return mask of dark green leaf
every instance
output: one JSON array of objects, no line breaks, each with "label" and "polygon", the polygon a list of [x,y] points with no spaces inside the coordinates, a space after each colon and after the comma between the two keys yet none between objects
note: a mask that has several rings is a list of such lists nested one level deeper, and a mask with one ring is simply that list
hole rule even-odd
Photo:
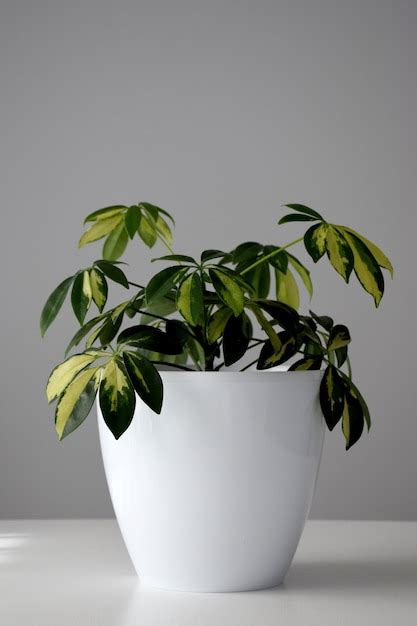
[{"label": "dark green leaf", "polygon": [[255,296],[261,298],[267,298],[270,288],[270,269],[268,263],[265,262],[255,267],[251,270],[245,275],[246,281],[253,287]]},{"label": "dark green leaf", "polygon": [[116,336],[121,326],[123,319],[123,313],[120,313],[114,320],[110,317],[104,324],[101,330],[98,335],[98,337],[102,346],[105,346],[111,343]]},{"label": "dark green leaf", "polygon": [[344,364],[347,358],[348,354],[348,350],[347,345],[344,346],[339,348],[335,350],[336,357],[337,361],[337,364],[339,368]]},{"label": "dark green leaf", "polygon": [[118,344],[124,344],[133,345],[138,348],[161,353],[174,355],[182,352],[183,346],[175,337],[155,327],[144,325],[137,325],[126,329],[118,336]]},{"label": "dark green leaf", "polygon": [[80,343],[80,342],[92,329],[96,325],[101,321],[110,315],[110,312],[97,316],[89,321],[79,329],[77,331],[72,338],[65,351],[65,357],[69,353],[71,349]]},{"label": "dark green leaf", "polygon": [[267,300],[257,299],[253,301],[272,317],[284,329],[294,333],[297,327],[299,320],[299,316],[296,310],[289,306],[283,303],[272,300]]},{"label": "dark green leaf", "polygon": [[355,273],[359,281],[365,290],[373,296],[376,306],[378,306],[383,295],[384,291],[384,279],[382,273],[376,260],[370,251],[360,239],[351,233],[345,231],[344,234],[352,250],[354,258],[354,267]]},{"label": "dark green leaf", "polygon": [[163,399],[163,384],[160,376],[154,365],[147,359],[134,352],[124,352],[123,357],[126,368],[131,382],[134,388],[140,397],[150,409],[159,414],[161,410]]},{"label": "dark green leaf", "polygon": [[329,430],[332,430],[342,417],[344,405],[344,384],[336,369],[333,365],[329,364],[324,373],[320,386],[320,403],[323,415]]},{"label": "dark green leaf", "polygon": [[157,206],[146,202],[141,202],[139,206],[142,207],[148,211],[155,221],[156,221],[157,217],[158,217],[158,213],[161,213],[170,219],[173,225],[175,225],[175,222],[173,218],[170,214],[170,213],[160,207]]},{"label": "dark green leaf", "polygon": [[219,258],[225,256],[225,253],[219,250],[213,249],[209,249],[204,251],[201,253],[201,263],[206,263],[206,262],[215,258]]},{"label": "dark green leaf", "polygon": [[359,390],[348,376],[341,372],[340,374],[344,381],[345,385],[350,388],[352,394],[354,394],[361,404],[362,410],[367,427],[369,432],[371,425],[371,419],[369,409],[360,391]]},{"label": "dark green leaf", "polygon": [[129,288],[129,284],[127,278],[122,270],[113,263],[109,261],[103,260],[95,261],[95,265],[109,278],[113,281],[125,287],[125,288]]},{"label": "dark green leaf", "polygon": [[161,298],[174,288],[177,281],[181,278],[184,271],[184,266],[172,266],[162,270],[152,277],[146,288],[146,297],[148,304],[153,300]]},{"label": "dark green leaf", "polygon": [[260,353],[257,365],[257,369],[268,369],[282,364],[294,356],[297,352],[299,348],[299,342],[297,342],[293,335],[292,335],[286,331],[283,331],[278,334],[281,344],[281,348],[277,351],[275,350],[270,340],[266,341],[263,346]]},{"label": "dark green leaf", "polygon": [[312,311],[310,309],[310,313],[313,319],[323,328],[327,331],[329,332],[333,326],[333,320],[331,317],[323,315],[324,316],[320,316],[316,314]]},{"label": "dark green leaf", "polygon": [[130,206],[125,216],[125,223],[126,229],[130,238],[133,239],[138,229],[141,217],[141,213],[140,208],[136,205],[132,205],[134,206]]},{"label": "dark green leaf", "polygon": [[253,260],[263,251],[263,246],[256,242],[245,242],[236,247],[232,254],[232,263],[237,264]]},{"label": "dark green leaf", "polygon": [[186,324],[178,320],[167,320],[165,326],[167,335],[171,341],[175,342],[175,344],[183,348],[187,342],[189,337],[190,337],[190,333]]},{"label": "dark green leaf", "polygon": [[60,283],[49,296],[43,308],[41,315],[40,323],[41,335],[44,336],[48,328],[56,317],[64,302],[70,287],[74,279],[74,276],[70,276]]},{"label": "dark green leaf", "polygon": [[308,222],[315,221],[318,219],[313,217],[302,214],[288,214],[284,216],[278,221],[279,226],[280,225],[291,222]]},{"label": "dark green leaf", "polygon": [[243,312],[242,314],[236,317],[232,315],[228,320],[225,327],[223,337],[223,347],[224,361],[226,366],[230,366],[241,358],[245,354],[252,336],[252,325],[247,315]]},{"label": "dark green leaf", "polygon": [[323,220],[322,216],[316,211],[304,205],[300,204],[285,204],[287,205],[283,205],[283,206],[291,209],[300,213],[302,213],[310,216],[314,218],[319,220]]},{"label": "dark green leaf", "polygon": [[167,255],[160,257],[152,259],[152,262],[163,260],[175,261],[183,263],[189,263],[194,265],[198,265],[197,264],[196,260],[191,257],[187,255],[177,254],[169,254],[171,255]]},{"label": "dark green leaf", "polygon": [[344,404],[342,416],[342,430],[346,440],[346,450],[348,450],[358,441],[362,434],[364,425],[364,416],[361,403],[350,387],[346,387],[345,390]]}]

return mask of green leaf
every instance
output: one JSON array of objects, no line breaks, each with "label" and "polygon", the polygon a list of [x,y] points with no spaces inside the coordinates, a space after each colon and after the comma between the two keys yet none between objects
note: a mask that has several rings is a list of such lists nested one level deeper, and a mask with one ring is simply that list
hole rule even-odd
[{"label": "green leaf", "polygon": [[106,219],[115,215],[119,215],[127,209],[127,207],[123,205],[114,205],[97,210],[89,214],[84,220],[84,224],[88,222],[104,219]]},{"label": "green leaf", "polygon": [[303,358],[297,361],[290,366],[289,371],[297,371],[316,370],[320,370],[321,365],[322,361],[321,357],[317,357],[311,356],[313,357],[309,357]]},{"label": "green leaf", "polygon": [[339,233],[336,229],[329,225],[327,230],[326,239],[326,249],[329,260],[334,268],[342,277],[347,283],[353,269],[354,261],[352,252],[350,247],[344,236]]},{"label": "green leaf", "polygon": [[57,404],[55,415],[55,427],[60,441],[79,427],[89,414],[93,405],[96,395],[99,382],[99,378],[97,374],[100,367],[85,370],[78,374],[67,387],[61,396]]},{"label": "green leaf", "polygon": [[351,339],[349,331],[347,327],[343,325],[337,324],[331,329],[327,346],[328,350],[336,350],[343,347],[348,345],[350,343]]},{"label": "green leaf", "polygon": [[364,417],[361,404],[358,398],[354,394],[348,386],[345,391],[344,403],[342,417],[342,430],[346,440],[346,450],[348,450],[358,441],[362,434],[364,425]]},{"label": "green leaf", "polygon": [[138,348],[161,353],[174,355],[182,352],[183,347],[182,343],[178,342],[174,336],[154,327],[145,325],[137,325],[126,329],[118,336],[118,344],[124,344],[133,345]]},{"label": "green leaf", "polygon": [[41,314],[40,323],[41,336],[43,337],[49,327],[56,317],[64,302],[70,287],[74,279],[74,276],[70,276],[60,283],[49,296],[44,306]]},{"label": "green leaf", "polygon": [[170,213],[160,207],[157,206],[146,202],[140,202],[139,207],[143,208],[149,212],[153,217],[154,220],[156,220],[158,216],[158,214],[162,214],[166,216],[171,221],[173,225],[175,225],[175,221],[171,215],[170,214]]},{"label": "green leaf", "polygon": [[341,368],[342,366],[345,362],[348,356],[348,350],[347,345],[341,347],[336,349],[335,352],[338,367]]},{"label": "green leaf", "polygon": [[368,432],[370,430],[371,424],[371,419],[369,409],[361,393],[349,377],[345,374],[341,372],[340,374],[344,381],[346,387],[350,388],[351,393],[356,396],[359,401],[361,405],[364,418],[367,425]]},{"label": "green leaf", "polygon": [[203,251],[201,254],[201,263],[206,263],[206,262],[215,258],[220,258],[227,254],[222,251],[214,249],[210,249]]},{"label": "green leaf", "polygon": [[300,204],[286,204],[281,206],[286,207],[298,212],[312,217],[319,220],[323,221],[323,217],[316,211],[304,205]]},{"label": "green leaf", "polygon": [[155,223],[156,228],[158,232],[165,241],[169,244],[171,244],[173,239],[172,232],[169,226],[165,220],[163,219],[161,215],[158,215],[158,216]]},{"label": "green leaf", "polygon": [[167,335],[169,339],[182,349],[187,342],[190,335],[187,325],[183,321],[172,319],[174,320],[167,320],[165,326]]},{"label": "green leaf", "polygon": [[307,251],[315,263],[323,256],[326,250],[326,237],[328,228],[328,224],[318,224],[310,227],[306,232],[304,236],[304,244]]},{"label": "green leaf", "polygon": [[329,364],[324,373],[320,386],[320,403],[323,415],[329,430],[332,430],[340,420],[342,416],[344,405],[344,387],[342,379],[333,365]]},{"label": "green leaf", "polygon": [[294,256],[287,252],[287,256],[289,262],[300,277],[311,299],[313,292],[313,287],[311,279],[309,270]]},{"label": "green leaf", "polygon": [[96,317],[90,320],[80,328],[78,329],[72,338],[65,351],[65,357],[69,353],[72,348],[79,344],[82,339],[89,333],[92,328],[105,318],[109,316],[109,312],[104,314]]},{"label": "green leaf", "polygon": [[108,261],[114,261],[118,259],[124,252],[126,248],[128,241],[128,236],[123,220],[110,234],[105,241],[102,254],[104,259]]},{"label": "green leaf", "polygon": [[209,344],[215,343],[222,335],[224,331],[226,324],[233,313],[231,309],[226,307],[222,307],[215,312],[211,317],[209,321],[208,327],[208,331],[207,335]]},{"label": "green leaf", "polygon": [[116,336],[120,328],[123,321],[124,312],[122,312],[115,317],[111,316],[103,325],[98,335],[100,342],[103,347],[111,343]]},{"label": "green leaf", "polygon": [[154,246],[157,240],[157,233],[156,229],[155,224],[147,215],[142,214],[138,228],[139,235],[145,244],[150,248]]},{"label": "green leaf", "polygon": [[129,207],[125,215],[125,226],[130,239],[133,239],[138,230],[139,225],[141,218],[141,211],[137,204]]},{"label": "green leaf", "polygon": [[140,397],[150,409],[159,414],[161,410],[163,399],[163,384],[160,375],[152,363],[147,359],[136,353],[130,352],[124,352],[123,357],[126,368],[131,382],[134,388]]},{"label": "green leaf", "polygon": [[373,296],[376,306],[378,306],[382,298],[384,291],[384,278],[377,262],[370,251],[360,239],[350,233],[345,232],[345,236],[352,250],[354,259],[354,267],[355,273],[359,281],[365,290]]},{"label": "green leaf", "polygon": [[390,273],[392,279],[393,276],[393,266],[388,258],[379,247],[369,240],[362,235],[358,233],[352,229],[345,226],[336,226],[342,233],[347,232],[353,235],[361,241],[368,249],[380,267],[387,269]]},{"label": "green leaf", "polygon": [[279,270],[284,273],[286,272],[288,265],[288,256],[286,252],[281,250],[278,246],[268,245],[263,248],[264,255],[269,255],[275,252],[274,256],[273,256],[268,259],[268,263],[273,267]]},{"label": "green leaf", "polygon": [[232,254],[232,262],[235,264],[243,263],[245,262],[254,260],[263,250],[263,246],[256,242],[246,242],[241,244],[236,247]]},{"label": "green leaf", "polygon": [[253,287],[255,296],[261,298],[265,298],[268,296],[270,288],[270,269],[268,263],[265,262],[255,267],[251,270],[245,275],[246,281]]},{"label": "green leaf", "polygon": [[223,347],[224,361],[226,366],[230,366],[241,358],[245,354],[252,336],[252,325],[248,317],[244,311],[242,314],[236,317],[231,315],[228,320],[225,327],[223,337]]},{"label": "green leaf", "polygon": [[58,365],[53,369],[49,377],[46,389],[47,398],[49,403],[53,401],[63,393],[65,389],[74,378],[78,374],[96,360],[97,355],[92,352],[87,352],[74,355]]},{"label": "green leaf", "polygon": [[231,308],[235,316],[237,316],[243,311],[244,301],[244,294],[239,284],[233,279],[225,273],[220,270],[212,268],[208,271],[215,290],[219,297],[225,304]]},{"label": "green leaf", "polygon": [[140,324],[150,324],[156,322],[155,318],[153,318],[151,314],[158,315],[156,316],[166,317],[174,313],[177,309],[175,301],[167,298],[163,296],[160,300],[154,299],[151,304],[143,307],[144,311],[149,312],[149,315],[143,313],[140,318]]},{"label": "green leaf", "polygon": [[177,281],[181,278],[184,271],[188,269],[183,266],[171,266],[162,270],[152,277],[147,286],[145,291],[146,295],[146,299],[148,304],[155,300],[160,299],[171,291],[175,286]]},{"label": "green leaf", "polygon": [[329,332],[333,326],[334,323],[332,318],[328,316],[323,315],[321,316],[316,314],[312,311],[310,309],[310,314],[313,319],[318,324],[327,331]]},{"label": "green leaf", "polygon": [[89,274],[91,290],[92,294],[92,298],[98,309],[101,314],[107,300],[108,290],[107,282],[103,274],[99,271],[93,268],[91,269]]},{"label": "green leaf", "polygon": [[74,312],[80,324],[83,325],[85,316],[91,304],[92,298],[92,292],[90,282],[89,273],[87,269],[77,274],[76,278],[75,278],[71,294],[71,301]]},{"label": "green leaf", "polygon": [[80,248],[87,244],[100,239],[112,232],[118,225],[122,223],[122,215],[114,215],[116,216],[109,217],[105,219],[100,219],[89,228],[81,237],[79,241],[78,247]]},{"label": "green leaf", "polygon": [[280,225],[291,222],[308,222],[315,221],[318,219],[317,218],[309,216],[302,214],[288,214],[284,216],[278,221],[279,226]]},{"label": "green leaf", "polygon": [[129,288],[129,284],[127,278],[122,270],[112,263],[112,262],[104,260],[96,261],[94,265],[98,267],[105,275],[113,281],[125,287],[125,288]]},{"label": "green leaf", "polygon": [[248,307],[254,314],[259,324],[264,331],[268,337],[274,353],[278,353],[282,347],[282,343],[278,335],[275,331],[271,323],[267,319],[264,315],[262,311],[256,303],[249,303]]},{"label": "green leaf", "polygon": [[199,324],[204,310],[202,282],[198,273],[194,272],[185,278],[180,284],[177,295],[177,306],[179,311],[184,318],[190,325],[195,326]]},{"label": "green leaf", "polygon": [[120,358],[112,358],[107,364],[104,370],[100,386],[99,395],[99,402],[103,417],[105,422],[116,439],[119,439],[131,423],[134,414],[136,399],[134,391],[124,363]]},{"label": "green leaf", "polygon": [[152,262],[163,260],[176,261],[174,262],[189,263],[194,265],[198,265],[195,259],[187,255],[177,254],[169,254],[171,255],[167,255],[160,257],[152,259]]},{"label": "green leaf", "polygon": [[276,296],[277,300],[288,305],[297,310],[299,307],[299,292],[297,284],[291,270],[288,268],[285,274],[276,269],[275,271],[276,283]]}]

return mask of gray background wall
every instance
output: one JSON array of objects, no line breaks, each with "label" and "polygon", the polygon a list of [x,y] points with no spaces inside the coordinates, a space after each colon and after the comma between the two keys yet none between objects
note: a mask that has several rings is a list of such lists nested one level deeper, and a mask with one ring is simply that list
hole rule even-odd
[{"label": "gray background wall", "polygon": [[[57,442],[43,390],[48,371],[59,359],[76,322],[67,307],[43,343],[38,333],[38,316],[45,297],[60,280],[99,256],[99,247],[76,251],[82,219],[89,210],[117,202],[151,201],[176,212],[176,250],[194,253],[202,247],[231,247],[245,238],[273,242],[298,236],[299,228],[291,225],[280,235],[275,226],[283,202],[303,202],[322,210],[332,221],[346,223],[367,233],[391,255],[397,274],[378,312],[354,282],[347,289],[324,262],[313,268],[313,277],[320,281],[312,303],[318,311],[329,311],[352,328],[354,372],[368,398],[374,420],[373,430],[349,453],[345,453],[340,432],[327,437],[312,516],[334,518],[417,519],[416,312],[415,243],[417,222],[416,197],[417,4],[413,1],[330,0],[186,1],[86,1],[2,0],[0,9],[1,301],[1,355],[0,516],[5,517],[79,517],[113,515],[103,476],[94,418],[64,443]],[[128,253],[132,276],[147,278],[149,254],[137,242]]]}]

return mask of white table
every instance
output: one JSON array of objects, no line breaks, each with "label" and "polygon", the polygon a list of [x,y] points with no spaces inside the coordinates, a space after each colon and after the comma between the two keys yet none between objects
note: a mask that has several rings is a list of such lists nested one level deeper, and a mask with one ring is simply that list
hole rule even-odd
[{"label": "white table", "polygon": [[413,626],[417,624],[417,523],[365,522],[309,522],[305,531],[291,569],[282,587],[259,592],[230,594],[192,594],[143,589],[138,582],[114,520],[0,521],[0,626],[281,626]]}]

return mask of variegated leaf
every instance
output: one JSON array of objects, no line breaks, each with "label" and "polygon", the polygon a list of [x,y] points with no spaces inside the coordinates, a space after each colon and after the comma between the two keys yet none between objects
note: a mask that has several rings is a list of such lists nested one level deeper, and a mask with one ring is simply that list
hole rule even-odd
[{"label": "variegated leaf", "polygon": [[384,291],[384,278],[377,262],[370,251],[360,239],[346,231],[345,236],[352,250],[354,258],[354,267],[355,273],[359,281],[365,290],[373,296],[376,306],[378,306],[382,298]]},{"label": "variegated leaf", "polygon": [[169,226],[165,220],[163,219],[161,215],[158,215],[155,225],[157,230],[164,240],[170,244],[172,243],[172,232]]},{"label": "variegated leaf", "polygon": [[131,382],[134,388],[142,400],[154,411],[159,414],[161,410],[163,398],[163,384],[160,376],[154,365],[147,359],[136,353],[129,351],[123,354],[124,362]]},{"label": "variegated leaf", "polygon": [[303,358],[297,361],[290,366],[289,371],[293,371],[319,370],[321,365],[322,361],[321,357],[317,357],[311,356],[313,357],[309,357]]},{"label": "variegated leaf", "polygon": [[257,369],[266,369],[280,365],[290,359],[296,354],[298,347],[296,339],[291,334],[286,331],[279,332],[279,340],[281,345],[279,350],[275,350],[270,341],[267,341],[263,346],[257,364]]},{"label": "variegated leaf", "polygon": [[61,395],[70,382],[74,379],[77,374],[96,360],[97,356],[91,352],[84,352],[86,353],[77,354],[72,356],[57,366],[53,369],[48,380],[46,391],[48,402],[51,402]]},{"label": "variegated leaf", "polygon": [[312,258],[315,263],[323,256],[326,250],[326,237],[328,228],[328,224],[322,223],[320,224],[314,225],[307,230],[304,236],[304,244],[307,251]]},{"label": "variegated leaf", "polygon": [[210,279],[212,280],[213,286],[220,299],[229,307],[231,308],[235,316],[237,316],[243,311],[244,301],[244,294],[239,284],[224,272],[213,268],[209,270]]},{"label": "variegated leaf", "polygon": [[100,219],[93,224],[81,237],[79,241],[78,247],[80,248],[87,244],[100,239],[107,235],[115,229],[122,221],[122,217],[120,213],[112,216],[105,219]]},{"label": "variegated leaf", "polygon": [[105,219],[117,215],[119,215],[124,212],[127,208],[127,206],[121,205],[115,205],[107,207],[95,211],[89,214],[84,220],[84,224],[88,222]]},{"label": "variegated leaf", "polygon": [[300,277],[311,299],[313,292],[313,287],[311,279],[309,270],[294,256],[287,252],[288,261],[293,267]]},{"label": "variegated leaf", "polygon": [[154,246],[157,240],[157,233],[155,223],[150,217],[142,213],[138,228],[139,235],[145,244],[150,248]]},{"label": "variegated leaf", "polygon": [[193,326],[197,326],[201,318],[204,310],[203,299],[203,291],[201,279],[198,273],[194,272],[182,281],[178,289],[177,296],[177,306],[179,311],[186,321]]},{"label": "variegated leaf", "polygon": [[342,277],[347,283],[353,268],[354,262],[353,254],[348,243],[342,234],[330,225],[328,225],[325,242],[327,254],[331,264],[334,268]]},{"label": "variegated leaf", "polygon": [[136,397],[125,366],[123,362],[120,358],[112,358],[107,364],[104,369],[100,386],[99,397],[100,406],[104,420],[116,439],[122,435],[131,423],[134,413]]},{"label": "variegated leaf", "polygon": [[387,269],[390,273],[392,279],[393,276],[393,267],[390,260],[388,258],[378,246],[372,242],[362,235],[350,228],[345,226],[337,226],[338,229],[343,233],[347,232],[353,235],[359,239],[366,246],[373,256],[380,267]]},{"label": "variegated leaf", "polygon": [[351,389],[346,388],[345,392],[342,419],[342,430],[346,440],[346,450],[350,449],[359,439],[362,435],[364,424],[364,417],[361,404],[359,400],[352,391]]},{"label": "variegated leaf", "polygon": [[128,242],[128,234],[123,220],[114,229],[107,237],[103,246],[103,258],[108,261],[114,261],[121,257],[125,250]]},{"label": "variegated leaf", "polygon": [[98,373],[101,367],[87,369],[78,374],[66,388],[59,400],[56,408],[55,419],[55,425],[56,431],[60,440],[75,430],[87,417],[93,405],[99,382]]},{"label": "variegated leaf", "polygon": [[344,406],[344,387],[343,382],[336,369],[333,365],[329,364],[324,373],[320,386],[320,401],[322,412],[329,430],[332,430],[341,418]]},{"label": "variegated leaf", "polygon": [[84,270],[77,275],[74,282],[71,294],[71,301],[74,312],[80,324],[83,325],[86,314],[91,304],[92,298],[92,293],[89,274],[89,270]]},{"label": "variegated leaf", "polygon": [[330,332],[327,346],[328,350],[336,350],[343,347],[347,346],[351,340],[350,334],[348,329],[345,325],[337,324],[331,328]]},{"label": "variegated leaf", "polygon": [[108,290],[107,282],[103,274],[99,271],[94,268],[90,270],[90,283],[92,295],[93,300],[97,307],[100,313],[101,313],[105,305],[107,300]]}]

